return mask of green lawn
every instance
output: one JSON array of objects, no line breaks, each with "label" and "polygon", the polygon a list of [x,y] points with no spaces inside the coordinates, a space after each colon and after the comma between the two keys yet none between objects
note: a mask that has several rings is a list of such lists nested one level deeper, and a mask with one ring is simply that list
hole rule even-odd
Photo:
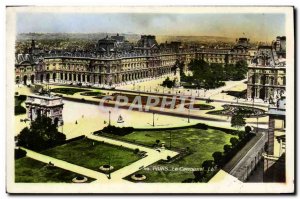
[{"label": "green lawn", "polygon": [[133,150],[130,150],[123,147],[108,144],[87,139],[81,139],[83,140],[78,140],[50,149],[40,152],[43,154],[62,160],[87,168],[100,172],[99,167],[106,164],[109,164],[110,160],[110,165],[114,167],[113,171],[117,170],[134,162],[140,159],[139,155],[135,154]]},{"label": "green lawn", "polygon": [[144,182],[181,182],[188,178],[193,178],[194,176],[192,171],[186,171],[182,172],[176,171],[153,171],[153,169],[162,168],[167,167],[168,169],[185,168],[200,168],[203,161],[208,160],[213,160],[212,154],[217,151],[223,152],[223,146],[226,144],[230,144],[230,138],[236,136],[228,134],[221,131],[211,129],[205,130],[193,128],[188,128],[186,129],[169,130],[161,131],[137,131],[119,138],[122,139],[151,146],[158,140],[166,143],[166,147],[169,147],[170,133],[172,131],[172,149],[183,150],[189,147],[192,153],[186,156],[181,159],[177,160],[172,163],[160,163],[158,162],[146,168],[151,170],[143,170],[137,173],[145,174],[147,178]]},{"label": "green lawn", "polygon": [[64,94],[71,95],[72,95],[79,92],[91,91],[87,89],[75,88],[67,87],[63,87],[61,88],[57,88],[51,89],[51,92]]},{"label": "green lawn", "polygon": [[[26,157],[16,160],[15,161],[15,182],[20,183],[46,183],[44,182],[50,183],[48,182],[57,183],[72,183],[72,179],[76,177],[81,175],[56,167],[50,167],[46,164],[27,157]],[[88,178],[88,182],[90,182],[94,180],[95,179]]]}]

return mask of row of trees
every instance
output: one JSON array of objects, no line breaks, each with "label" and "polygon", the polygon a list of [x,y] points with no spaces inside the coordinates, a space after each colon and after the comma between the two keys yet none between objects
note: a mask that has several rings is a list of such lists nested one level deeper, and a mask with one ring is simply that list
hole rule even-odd
[{"label": "row of trees", "polygon": [[237,132],[238,138],[233,136],[230,140],[230,145],[228,144],[224,145],[223,150],[223,152],[217,151],[212,154],[213,160],[205,160],[202,164],[201,166],[202,170],[200,171],[195,171],[193,172],[194,176],[194,178],[190,178],[183,181],[184,182],[207,182],[214,174],[216,170],[216,168],[220,168],[224,166],[237,152],[245,146],[245,145],[254,135],[255,134],[251,133],[251,129],[249,126],[245,126],[245,131],[239,131]]},{"label": "row of trees", "polygon": [[[224,81],[232,80],[234,81],[241,80],[245,78],[248,70],[246,61],[244,60],[237,61],[235,64],[227,64],[213,63],[209,63],[201,59],[193,59],[188,65],[189,70],[194,74],[191,76],[186,76],[183,72],[181,77],[182,81],[193,84],[199,88],[206,88],[204,89],[216,88],[224,85]],[[178,65],[183,67],[180,64]]]},{"label": "row of trees", "polygon": [[242,149],[245,145],[255,134],[253,133],[251,133],[251,129],[249,126],[245,126],[245,131],[238,131],[237,136],[238,134],[238,138],[234,137],[233,136],[230,140],[230,144],[224,145],[223,152],[217,152],[213,153],[214,162],[217,167],[221,167],[225,165],[238,151]]}]

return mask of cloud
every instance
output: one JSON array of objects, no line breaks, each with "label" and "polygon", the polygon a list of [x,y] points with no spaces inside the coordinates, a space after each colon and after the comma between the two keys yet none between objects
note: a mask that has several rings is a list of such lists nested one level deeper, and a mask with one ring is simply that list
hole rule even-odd
[{"label": "cloud", "polygon": [[196,14],[174,14],[152,13],[98,13],[20,13],[17,18],[17,33],[36,32],[79,32],[83,33],[94,32],[118,32],[123,33],[128,32],[140,34],[173,35],[192,36],[197,36],[208,35],[217,36],[236,37],[240,36],[244,33],[256,39],[269,39],[274,38],[278,35],[285,35],[285,18],[283,14]]}]

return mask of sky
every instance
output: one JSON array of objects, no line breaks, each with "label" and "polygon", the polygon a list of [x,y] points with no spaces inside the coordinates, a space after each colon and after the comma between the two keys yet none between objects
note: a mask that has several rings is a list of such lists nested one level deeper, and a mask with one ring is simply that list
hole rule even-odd
[{"label": "sky", "polygon": [[269,13],[267,14],[206,14],[167,14],[161,13],[157,14],[153,13],[94,13],[42,13],[19,13],[17,16],[17,33],[41,32],[46,33],[97,33],[95,32],[149,34],[160,35],[183,36],[222,36],[234,38],[242,36],[246,36],[254,40],[265,41],[274,40],[276,36],[281,36],[285,35],[285,18],[284,14]]}]

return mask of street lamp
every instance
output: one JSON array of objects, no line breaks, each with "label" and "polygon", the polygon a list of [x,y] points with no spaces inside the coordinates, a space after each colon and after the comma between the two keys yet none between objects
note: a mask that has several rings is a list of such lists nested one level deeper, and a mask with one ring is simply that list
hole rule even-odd
[{"label": "street lamp", "polygon": [[169,147],[171,151],[172,138],[172,131],[170,131],[170,146]]},{"label": "street lamp", "polygon": [[258,112],[257,115],[257,126],[256,133],[258,133]]},{"label": "street lamp", "polygon": [[109,126],[111,126],[111,111],[109,111]]},{"label": "street lamp", "polygon": [[188,123],[190,123],[190,109],[188,109]]},{"label": "street lamp", "polygon": [[153,128],[155,126],[154,119],[154,117],[155,113],[153,111]]}]

